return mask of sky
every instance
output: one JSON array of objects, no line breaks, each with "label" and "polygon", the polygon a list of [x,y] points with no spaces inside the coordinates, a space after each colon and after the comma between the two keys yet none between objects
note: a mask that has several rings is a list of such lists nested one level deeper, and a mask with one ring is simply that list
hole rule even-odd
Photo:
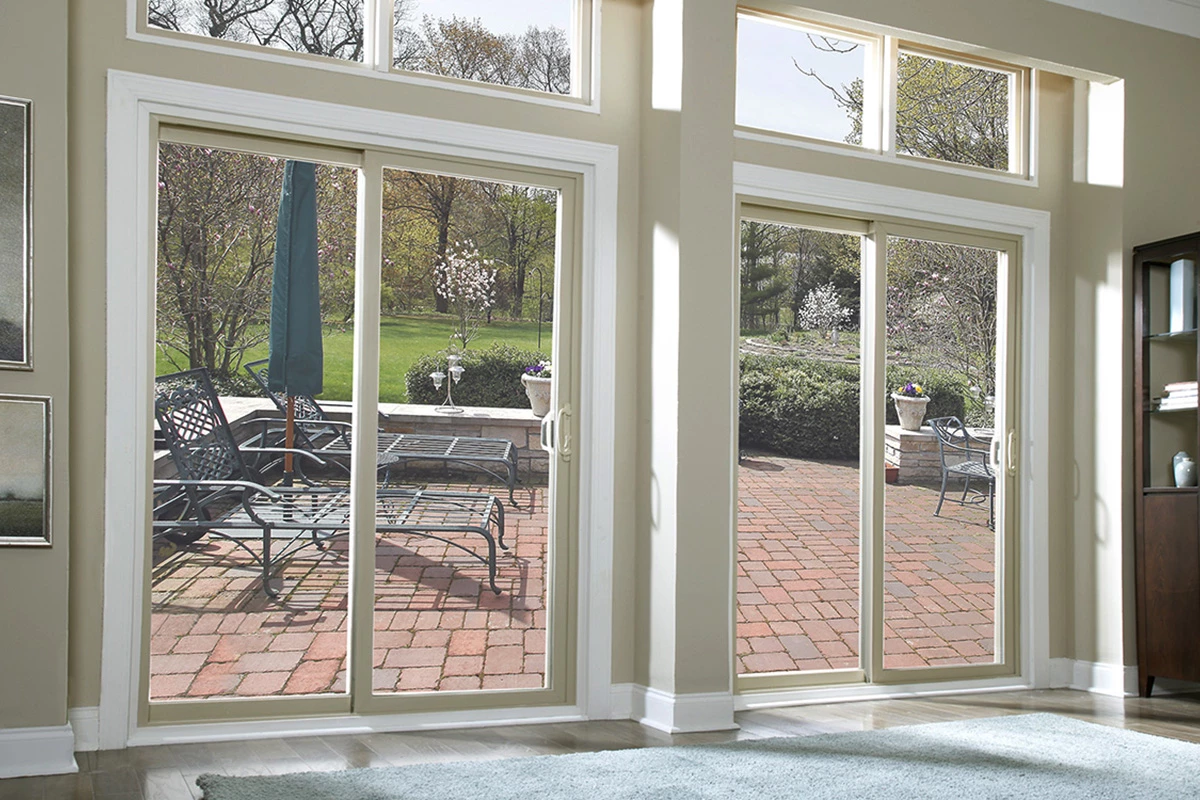
[{"label": "sky", "polygon": [[864,75],[866,54],[863,45],[846,54],[822,52],[813,47],[804,31],[750,17],[738,17],[737,101],[736,120],[741,125],[841,142],[851,130],[850,121],[844,110],[837,105],[830,92],[814,79],[800,73],[793,63],[793,58],[802,68],[815,70],[825,82],[839,89]]},{"label": "sky", "polygon": [[417,23],[425,15],[444,18],[454,16],[480,19],[484,27],[497,34],[523,34],[531,25],[542,28],[553,26],[569,30],[572,0],[414,0],[410,3],[409,24]]},{"label": "sky", "polygon": [[29,401],[0,401],[0,496],[10,492],[24,499],[41,499],[44,493],[45,471],[44,403]]}]

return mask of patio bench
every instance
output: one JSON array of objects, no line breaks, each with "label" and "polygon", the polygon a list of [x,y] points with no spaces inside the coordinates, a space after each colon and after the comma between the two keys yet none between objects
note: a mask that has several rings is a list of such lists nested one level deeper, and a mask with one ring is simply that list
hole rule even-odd
[{"label": "patio bench", "polygon": [[[282,454],[285,448],[237,446],[206,370],[198,369],[159,377],[154,413],[181,478],[154,480],[157,502],[152,525],[156,537],[171,535],[188,541],[208,533],[241,547],[261,568],[263,587],[268,595],[277,596],[269,581],[277,563],[308,544],[323,548],[329,539],[349,534],[351,501],[349,487],[308,485],[302,487],[266,486],[257,470],[246,462],[245,455]],[[377,533],[415,535],[440,541],[461,550],[488,566],[490,588],[496,595],[497,548],[504,549],[504,505],[491,494],[383,488],[376,493],[374,513]],[[486,557],[452,537],[453,533],[477,535],[487,544]],[[304,450],[294,450],[293,456],[322,464],[321,457]],[[261,541],[261,552],[255,552],[246,542]]]},{"label": "patio bench", "polygon": [[[384,472],[384,484],[389,480],[392,466],[413,461],[430,461],[474,467],[507,485],[509,503],[517,508],[514,492],[519,477],[516,445],[508,439],[389,432],[379,431],[377,435],[378,464]],[[295,395],[293,399],[296,424],[296,441],[303,449],[344,466],[351,454],[350,438],[351,424],[331,419],[317,401],[309,395]],[[267,359],[246,363],[244,368],[281,412],[286,413],[286,396],[270,390],[267,381]]]}]

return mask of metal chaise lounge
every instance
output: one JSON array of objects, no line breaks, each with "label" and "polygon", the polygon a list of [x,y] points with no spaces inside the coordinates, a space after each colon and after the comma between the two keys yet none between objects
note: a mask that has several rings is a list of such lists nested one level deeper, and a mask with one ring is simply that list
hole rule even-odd
[{"label": "metal chaise lounge", "polygon": [[[469,466],[480,470],[507,485],[510,505],[517,507],[514,492],[518,477],[517,451],[513,442],[507,439],[381,432],[377,434],[378,462],[387,482],[392,465],[414,461],[431,461]],[[351,423],[332,420],[312,396],[298,395],[293,397],[297,446],[329,460],[346,470],[350,454]],[[267,381],[267,359],[246,363],[244,368],[281,412],[286,413],[286,395],[270,391]]]},{"label": "metal chaise lounge", "polygon": [[[155,480],[154,538],[188,542],[207,534],[230,541],[246,552],[261,568],[263,588],[270,597],[279,593],[269,585],[273,570],[280,561],[309,544],[323,548],[332,537],[349,534],[351,497],[348,486],[265,486],[261,474],[247,462],[247,457],[284,454],[284,448],[238,446],[206,370],[197,369],[160,377],[156,383],[155,417],[180,477]],[[377,492],[374,511],[378,535],[406,534],[435,539],[459,549],[488,566],[490,587],[496,595],[497,547],[504,550],[504,505],[491,494],[382,488]],[[481,555],[451,535],[476,534],[487,544],[487,556]],[[323,459],[304,450],[294,450],[294,458],[320,463]],[[248,546],[247,541],[261,541],[261,553]]]}]

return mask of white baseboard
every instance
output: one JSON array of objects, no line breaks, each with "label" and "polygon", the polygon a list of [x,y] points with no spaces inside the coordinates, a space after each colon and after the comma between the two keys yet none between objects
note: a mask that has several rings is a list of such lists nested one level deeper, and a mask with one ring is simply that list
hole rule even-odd
[{"label": "white baseboard", "polygon": [[74,738],[70,725],[56,726],[0,729],[0,778],[6,778],[73,773],[79,771],[74,756]]},{"label": "white baseboard", "polygon": [[74,752],[87,752],[99,750],[99,707],[80,707],[68,709],[68,720],[74,736]]},{"label": "white baseboard", "polygon": [[633,719],[633,699],[636,687],[633,683],[612,684],[609,712],[612,720],[626,720]]},{"label": "white baseboard", "polygon": [[1137,696],[1137,667],[1084,661],[1063,658],[1051,659],[1051,678],[1052,688],[1068,688],[1111,696]]},{"label": "white baseboard", "polygon": [[640,723],[668,733],[687,733],[736,729],[733,696],[731,692],[710,693],[674,694],[638,685],[631,685],[629,696],[629,717]]}]

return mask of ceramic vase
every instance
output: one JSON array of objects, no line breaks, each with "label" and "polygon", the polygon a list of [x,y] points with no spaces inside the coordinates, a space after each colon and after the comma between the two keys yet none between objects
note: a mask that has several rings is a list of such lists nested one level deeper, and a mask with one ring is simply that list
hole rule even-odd
[{"label": "ceramic vase", "polygon": [[891,396],[894,401],[901,429],[908,431],[916,431],[920,430],[925,415],[926,407],[929,402],[930,397],[911,397],[893,392]]},{"label": "ceramic vase", "polygon": [[521,379],[530,402],[533,414],[539,418],[544,417],[549,412],[551,399],[552,378],[540,377],[528,374],[523,374]]}]

